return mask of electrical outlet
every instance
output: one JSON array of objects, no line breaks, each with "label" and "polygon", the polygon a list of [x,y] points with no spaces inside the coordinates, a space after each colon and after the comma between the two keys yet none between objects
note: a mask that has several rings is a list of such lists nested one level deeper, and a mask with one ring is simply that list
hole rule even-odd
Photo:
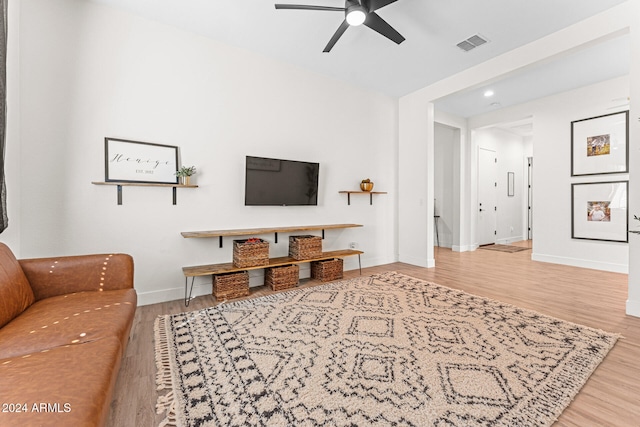
[{"label": "electrical outlet", "polygon": [[357,242],[352,242],[349,244],[349,248],[352,249],[356,249],[357,247]]}]

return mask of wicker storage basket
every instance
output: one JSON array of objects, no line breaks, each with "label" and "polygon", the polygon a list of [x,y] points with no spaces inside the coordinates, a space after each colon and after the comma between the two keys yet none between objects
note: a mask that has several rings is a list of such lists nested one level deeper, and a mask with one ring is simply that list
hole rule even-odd
[{"label": "wicker storage basket", "polygon": [[223,299],[236,298],[249,295],[249,275],[247,271],[238,272],[213,275],[213,294],[217,300]]},{"label": "wicker storage basket", "polygon": [[306,235],[301,235],[297,236],[289,236],[289,256],[297,260],[309,259],[321,256],[322,252],[322,238],[318,236]]},{"label": "wicker storage basket", "polygon": [[261,239],[246,239],[244,240],[234,240],[233,245],[233,265],[241,268],[258,266],[263,265],[268,265],[269,261],[269,243]]},{"label": "wicker storage basket", "polygon": [[314,261],[311,264],[311,278],[320,280],[324,282],[343,278],[343,259],[339,258],[330,260]]},{"label": "wicker storage basket", "polygon": [[292,288],[298,285],[299,281],[299,265],[291,265],[289,266],[274,267],[266,269],[265,280],[265,285],[269,285],[274,291]]}]

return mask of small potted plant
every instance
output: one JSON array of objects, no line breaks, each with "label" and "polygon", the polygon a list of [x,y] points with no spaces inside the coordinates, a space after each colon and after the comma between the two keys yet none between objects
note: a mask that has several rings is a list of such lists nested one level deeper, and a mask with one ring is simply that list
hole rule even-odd
[{"label": "small potted plant", "polygon": [[180,180],[180,184],[183,185],[190,185],[190,177],[196,173],[196,167],[194,166],[182,166],[175,174]]},{"label": "small potted plant", "polygon": [[367,179],[363,179],[360,184],[360,187],[362,191],[368,192],[372,190],[374,185],[374,184],[368,177]]}]

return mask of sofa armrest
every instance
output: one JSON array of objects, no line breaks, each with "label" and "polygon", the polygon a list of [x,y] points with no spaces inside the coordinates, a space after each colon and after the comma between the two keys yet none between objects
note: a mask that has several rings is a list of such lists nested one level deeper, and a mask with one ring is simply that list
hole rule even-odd
[{"label": "sofa armrest", "polygon": [[23,259],[19,262],[33,290],[36,300],[40,300],[45,298],[77,292],[90,291],[102,291],[133,288],[134,269],[132,256],[125,254],[91,254],[93,255],[70,256],[47,258]]}]

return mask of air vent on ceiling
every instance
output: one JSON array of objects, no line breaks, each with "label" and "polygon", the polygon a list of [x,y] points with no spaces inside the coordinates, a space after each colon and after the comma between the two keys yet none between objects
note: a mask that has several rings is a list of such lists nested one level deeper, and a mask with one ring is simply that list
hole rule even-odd
[{"label": "air vent on ceiling", "polygon": [[464,51],[467,52],[488,42],[488,40],[484,38],[477,34],[476,34],[461,42],[456,45]]}]

